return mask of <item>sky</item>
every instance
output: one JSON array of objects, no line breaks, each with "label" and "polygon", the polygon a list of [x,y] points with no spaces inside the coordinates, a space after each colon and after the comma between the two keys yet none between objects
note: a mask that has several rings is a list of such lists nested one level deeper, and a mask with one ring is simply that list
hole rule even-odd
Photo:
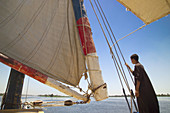
[{"label": "sky", "polygon": [[[170,93],[170,63],[170,15],[160,19],[154,22],[142,29],[136,32],[124,39],[119,42],[119,44],[126,61],[133,70],[134,65],[131,64],[130,60],[130,56],[135,53],[139,55],[139,61],[144,65],[145,69],[148,74],[154,88],[157,94],[165,94]],[[108,84],[108,91],[109,95],[123,94],[121,86],[111,57],[109,49],[101,29],[94,14],[92,9],[88,0],[85,0],[85,5],[91,26],[93,35],[93,37],[99,59],[100,67],[101,68],[104,81]],[[131,12],[127,11],[125,7],[115,0],[107,0],[107,2],[103,0],[104,1],[100,1],[104,11],[108,19],[114,33],[117,39],[119,39],[126,35],[135,30],[145,24]],[[23,94],[27,93],[26,92],[26,87],[28,84],[28,79],[29,81],[28,94],[32,94],[36,95],[41,94],[51,94],[64,95],[56,90],[34,80],[26,76],[24,81]],[[10,68],[4,64],[0,63],[0,93],[4,93],[10,72]],[[80,84],[84,89],[86,85],[82,78]],[[131,82],[129,77],[127,74],[131,88],[134,89],[134,87]]]}]

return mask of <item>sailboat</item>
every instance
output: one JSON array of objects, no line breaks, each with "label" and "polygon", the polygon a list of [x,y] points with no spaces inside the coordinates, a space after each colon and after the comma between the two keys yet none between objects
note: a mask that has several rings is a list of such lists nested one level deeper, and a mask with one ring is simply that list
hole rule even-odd
[{"label": "sailboat", "polygon": [[[104,82],[100,68],[97,52],[93,41],[90,23],[87,16],[83,0],[14,0],[1,0],[0,5],[0,61],[12,68],[6,92],[4,96],[4,100],[1,112],[6,112],[9,108],[13,112],[28,112],[20,108],[22,87],[25,74],[34,79],[40,82],[56,89],[65,94],[81,100],[83,104],[90,102],[90,98],[92,94],[96,101],[101,101],[108,98],[107,89],[107,84]],[[170,14],[170,0],[155,0],[142,2],[141,0],[129,1],[131,0],[117,0],[122,4],[130,11],[142,20],[145,24],[145,26],[169,14]],[[72,86],[81,90],[79,83],[83,76],[86,78],[88,86],[88,91],[83,94],[77,92],[70,88]],[[14,88],[18,88],[17,96],[14,96],[16,92],[10,90]],[[71,105],[75,102],[66,101],[65,105]],[[34,105],[39,105],[43,102],[35,102]],[[36,112],[42,112],[42,110],[34,110]],[[113,46],[118,44],[118,39]],[[13,100],[9,99],[13,95]],[[17,111],[12,109],[20,109]],[[111,58],[114,58],[113,53]],[[7,104],[12,102],[14,104]]]}]

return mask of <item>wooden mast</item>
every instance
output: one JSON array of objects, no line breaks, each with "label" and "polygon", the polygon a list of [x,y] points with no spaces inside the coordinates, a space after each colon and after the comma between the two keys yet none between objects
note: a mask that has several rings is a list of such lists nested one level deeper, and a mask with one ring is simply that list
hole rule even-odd
[{"label": "wooden mast", "polygon": [[8,82],[6,89],[6,91],[3,97],[3,101],[1,107],[3,109],[20,109],[21,107],[21,99],[23,84],[25,76],[24,74],[15,70],[11,68],[10,76]]}]

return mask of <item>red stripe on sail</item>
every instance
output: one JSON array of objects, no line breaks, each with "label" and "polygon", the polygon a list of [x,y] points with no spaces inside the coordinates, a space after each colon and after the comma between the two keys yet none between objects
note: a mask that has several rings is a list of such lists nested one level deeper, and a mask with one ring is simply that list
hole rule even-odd
[{"label": "red stripe on sail", "polygon": [[[83,50],[83,51],[85,55],[93,53],[96,53],[96,50],[92,36],[92,34],[89,21],[87,17],[84,17],[80,18],[77,22],[77,29],[78,27],[80,37]],[[83,28],[84,25],[84,30]]]},{"label": "red stripe on sail", "polygon": [[45,84],[45,83],[47,80],[48,76],[47,76],[36,70],[21,63],[16,60],[15,60],[4,55],[0,53],[0,62],[1,62],[20,72],[25,74],[41,82]]}]

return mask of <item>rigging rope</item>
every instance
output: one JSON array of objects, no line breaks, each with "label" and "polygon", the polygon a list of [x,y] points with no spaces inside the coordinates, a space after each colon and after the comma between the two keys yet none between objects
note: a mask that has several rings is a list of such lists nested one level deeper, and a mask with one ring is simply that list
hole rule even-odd
[{"label": "rigging rope", "polygon": [[[98,0],[97,1],[97,2],[104,17],[110,30],[115,41],[116,42],[117,41],[115,36],[109,23],[102,8]],[[124,62],[125,63],[126,63],[125,59],[120,48],[118,43],[116,43],[116,44],[121,55]],[[129,68],[127,68],[130,76],[133,83],[136,84],[134,82],[130,71]],[[112,40],[112,44],[115,44],[113,42]],[[111,48],[112,48],[112,47],[111,46]]]},{"label": "rigging rope", "polygon": [[[117,62],[116,58],[111,48],[110,49],[110,51],[112,55],[112,58],[114,62],[116,69],[116,70],[118,74],[119,79],[123,90],[124,96],[125,94],[125,92],[123,84],[119,73],[120,70],[121,75],[122,73],[122,72],[120,68],[118,63]],[[93,5],[91,1],[92,0],[89,0],[93,9],[94,12],[99,23],[104,35],[108,45],[109,45],[109,48],[110,46],[110,45],[105,33],[102,26],[100,21],[97,15]],[[129,108],[129,111],[131,109],[129,103],[127,99],[127,96],[125,96],[125,98]],[[130,90],[130,89],[127,84],[126,84],[129,90]],[[119,67],[119,71],[118,70]],[[125,81],[125,79],[123,80]],[[118,68],[117,69],[117,67],[118,67]],[[125,82],[125,83],[126,83],[127,82]]]},{"label": "rigging rope", "polygon": [[[108,30],[107,26],[106,25],[105,23],[106,20],[107,24],[108,25],[113,37],[116,43],[116,38],[108,21],[102,8],[98,0],[97,1],[98,5],[97,5],[95,0],[94,1],[98,10],[100,14],[104,24],[109,35],[112,43],[113,45],[114,43],[111,36],[109,31]],[[118,43],[116,44],[121,55],[124,62],[125,63],[126,63],[125,59],[122,53]],[[119,56],[118,56],[116,48],[114,47],[118,58],[122,69],[123,71],[124,72],[124,70],[121,63]],[[135,84],[130,71],[128,67],[127,69],[128,71],[130,76],[133,83],[134,84]],[[132,96],[130,97],[134,98],[135,97],[133,93],[133,90],[131,90],[129,91]],[[135,99],[132,99],[135,107],[138,112],[137,106],[134,100]],[[124,74],[124,76],[127,82],[127,79],[125,73]],[[104,16],[105,19],[105,21],[104,21],[103,17]],[[98,4],[100,8],[100,9],[99,11]],[[126,95],[125,92],[124,94]],[[100,13],[102,12],[102,14]],[[101,9],[101,12],[100,11]],[[103,16],[102,15],[103,14]]]},{"label": "rigging rope", "polygon": [[80,104],[85,104],[88,102],[82,101],[75,101],[71,100],[61,101],[50,101],[46,102],[39,100],[35,101],[29,102],[25,102],[21,104],[23,108],[28,108],[29,110],[31,106],[32,107],[35,109],[37,107],[41,108],[48,107],[52,107],[59,106],[57,107],[62,106],[60,107],[67,106],[71,106],[77,104],[77,105]]},{"label": "rigging rope", "polygon": [[[128,86],[129,86],[126,76],[126,75],[123,68],[120,58],[117,51],[116,47],[114,46],[115,51],[120,65],[121,69],[123,73],[124,79],[125,77],[125,81],[127,85]],[[108,33],[112,43],[114,43],[112,39],[111,35],[108,29],[103,17],[96,2],[95,0],[94,1],[96,6],[103,21],[105,27]],[[130,89],[130,88],[129,87],[129,89]]]},{"label": "rigging rope", "polygon": [[27,84],[27,88],[26,93],[25,102],[27,102],[27,98],[28,94],[29,82],[30,78],[29,76]]},{"label": "rigging rope", "polygon": [[[115,41],[116,42],[117,42],[116,39],[116,38],[109,23],[102,8],[98,0],[97,1],[98,4],[100,8],[100,10],[99,9],[97,5],[95,0],[94,0],[97,8],[98,8],[98,10],[102,18],[104,24],[107,30],[108,31],[107,27],[106,27],[105,23],[106,20],[108,27],[109,25],[109,28]],[[116,44],[121,55],[124,62],[125,63],[126,63],[125,59],[120,48],[118,43],[115,43]],[[133,83],[134,84],[135,84],[130,71],[128,67],[127,69],[128,71],[130,76]],[[147,25],[143,25],[143,26],[133,32],[128,35],[128,36],[133,33],[139,30],[140,29],[141,29]],[[133,90],[131,90],[130,93],[132,96],[132,98],[134,98],[135,97],[133,93]],[[135,107],[138,112],[137,106],[134,100],[134,99],[132,99],[134,104]],[[110,38],[112,42],[112,44],[114,44],[112,39],[110,35],[110,32],[109,34]],[[102,13],[105,19],[105,22],[104,20],[101,14],[102,11]],[[126,81],[127,79],[125,75]],[[113,47],[112,45],[111,49]],[[119,60],[119,57],[118,58]],[[101,12],[100,11],[101,10]]]},{"label": "rigging rope", "polygon": [[[123,92],[125,96],[125,98],[127,102],[129,109],[130,107],[130,106],[126,96],[125,92],[120,76],[118,71],[117,68],[117,66],[119,70],[128,89],[130,93],[132,96],[132,89],[131,91],[125,74],[124,71],[123,67],[120,68],[120,67],[114,54],[111,47],[107,37],[104,31],[100,21],[95,10],[93,5],[91,1],[92,0],[89,0],[93,9],[94,12],[99,23],[105,38],[110,49],[111,55],[112,53],[112,58],[115,64],[116,69],[119,77],[120,82],[121,80],[122,89],[123,87]],[[109,35],[112,42],[113,44],[113,41],[109,32],[106,25],[101,13],[97,5],[95,0],[94,1],[99,12],[104,24]],[[122,66],[119,56],[115,47],[114,47],[120,64]],[[138,111],[136,105],[136,104],[133,97],[131,96],[132,101],[133,100],[136,110],[137,111]],[[125,63],[125,60],[119,46],[118,47],[118,48],[121,54],[124,61]],[[114,35],[108,22],[107,20],[107,22],[114,38],[116,40]],[[103,10],[102,11],[104,16],[105,16]],[[132,82],[133,80],[131,76]],[[131,113],[131,108],[130,111]],[[122,72],[123,70],[123,74]],[[105,18],[106,20],[106,17]]]},{"label": "rigging rope", "polygon": [[[85,51],[87,55],[87,51],[86,38],[86,33],[84,27],[85,27],[84,23],[84,19],[82,11],[83,9],[82,10],[82,5],[81,4],[82,0],[79,0],[79,3],[81,12],[81,16],[83,29],[84,42],[85,46]],[[90,86],[91,86],[89,81],[88,80],[88,76],[86,80],[88,84],[88,88],[85,94],[89,95],[88,94],[88,91]],[[86,60],[88,59],[85,57],[85,62],[88,62]],[[86,65],[86,70],[88,70],[87,66]],[[87,74],[87,71],[84,73]],[[86,79],[86,74],[85,77]],[[89,25],[88,27],[90,27]],[[87,26],[86,25],[86,27],[87,27]]]},{"label": "rigging rope", "polygon": [[[114,63],[115,64],[116,70],[117,71],[119,78],[120,81],[123,89],[124,89],[124,87],[120,75],[119,74],[118,68],[119,68],[120,71],[121,73],[122,74],[121,70],[120,70],[120,68],[117,62],[116,62],[116,58],[115,58],[114,54],[111,48],[110,48],[110,51],[112,55],[112,59],[113,59]],[[91,0],[89,0],[98,21],[99,23],[106,40],[106,41],[109,46],[110,47],[110,45],[103,28],[92,3]],[[130,107],[129,102],[127,101],[127,98],[126,101],[128,105],[128,107]],[[131,108],[129,108],[129,111]],[[123,90],[123,91],[125,91]],[[126,98],[126,96],[125,97]],[[117,68],[118,67],[118,68]]]},{"label": "rigging rope", "polygon": [[[108,45],[110,48],[110,44],[106,35],[100,21],[95,10],[93,5],[91,1],[92,0],[89,0],[93,9],[94,12],[99,23],[105,38]],[[115,60],[116,64],[116,68],[117,66],[119,70],[122,75],[123,75],[123,74],[120,67],[114,54],[111,48],[110,49],[110,50],[113,60]],[[130,89],[127,83],[125,82],[126,85],[130,92]],[[124,77],[123,76],[124,81],[126,81]]]},{"label": "rigging rope", "polygon": [[116,64],[115,60],[112,58],[114,62],[118,76],[122,87],[123,93],[125,97],[125,99],[127,103],[129,110],[131,109],[130,106],[130,105],[127,98],[124,88],[120,75],[117,67]]}]

